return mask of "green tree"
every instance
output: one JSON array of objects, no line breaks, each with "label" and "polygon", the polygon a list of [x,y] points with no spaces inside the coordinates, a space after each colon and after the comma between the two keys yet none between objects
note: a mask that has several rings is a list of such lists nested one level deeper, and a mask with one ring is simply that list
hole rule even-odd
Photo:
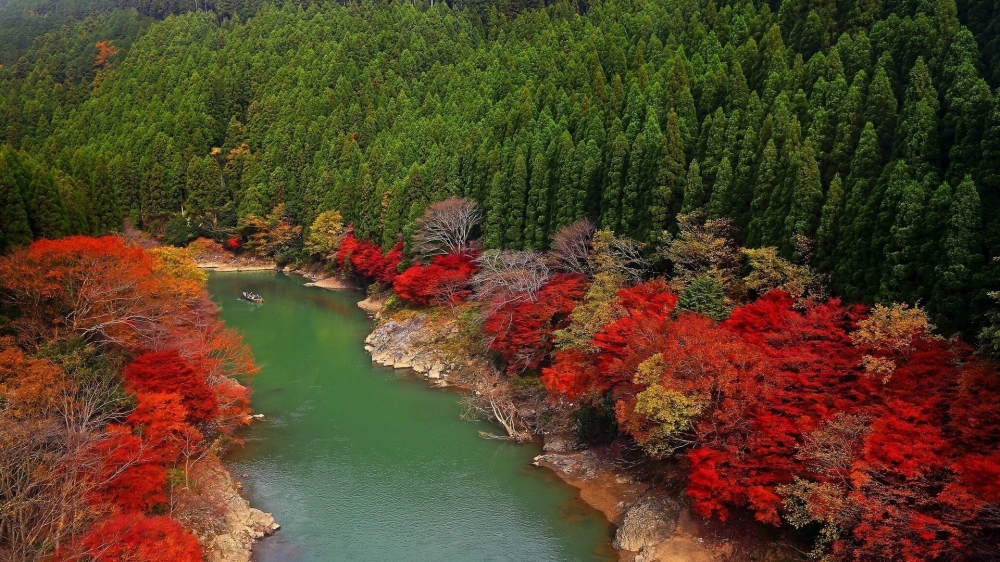
[{"label": "green tree", "polygon": [[704,275],[696,278],[686,285],[679,295],[677,306],[677,311],[689,311],[706,315],[718,321],[724,320],[729,314],[729,310],[726,306],[726,296],[722,285],[714,278],[708,275]]}]

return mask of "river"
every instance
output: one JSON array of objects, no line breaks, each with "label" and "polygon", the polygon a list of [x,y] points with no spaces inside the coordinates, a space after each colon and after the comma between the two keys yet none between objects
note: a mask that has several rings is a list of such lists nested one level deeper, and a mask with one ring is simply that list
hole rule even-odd
[{"label": "river", "polygon": [[[252,505],[272,513],[283,528],[254,549],[257,562],[340,561],[463,561],[610,561],[616,558],[609,545],[612,529],[599,513],[582,502],[576,491],[548,471],[529,464],[540,448],[535,444],[517,445],[480,438],[479,430],[497,431],[487,423],[462,421],[458,393],[431,388],[414,374],[374,366],[362,346],[372,322],[356,307],[357,293],[304,287],[302,278],[269,273],[211,273],[208,286],[226,324],[244,336],[262,369],[252,380],[254,410],[266,417],[242,433],[246,445],[233,448],[224,460],[237,474]],[[236,298],[244,289],[260,293],[267,302],[258,306]]]}]

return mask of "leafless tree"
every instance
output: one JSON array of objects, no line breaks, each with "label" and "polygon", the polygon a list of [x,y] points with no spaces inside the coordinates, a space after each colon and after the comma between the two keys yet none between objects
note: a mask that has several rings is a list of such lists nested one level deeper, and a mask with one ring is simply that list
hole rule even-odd
[{"label": "leafless tree", "polygon": [[625,238],[614,236],[611,241],[609,250],[612,257],[616,262],[620,273],[631,283],[641,282],[649,267],[649,262],[642,254],[645,244],[629,238]]},{"label": "leafless tree", "polygon": [[467,253],[472,248],[470,239],[474,228],[482,220],[483,216],[476,203],[469,199],[453,197],[430,205],[416,222],[417,230],[413,237],[413,248],[416,255],[424,260],[436,255]]},{"label": "leafless tree", "polygon": [[561,228],[552,236],[551,245],[548,255],[549,261],[554,270],[570,273],[578,273],[590,275],[592,272],[589,261],[592,240],[596,227],[589,219],[582,219]]},{"label": "leafless tree", "polygon": [[488,304],[485,311],[490,313],[505,305],[522,301],[535,301],[539,291],[550,277],[550,271],[545,259],[540,253],[532,251],[505,251],[491,250],[483,253],[477,260],[480,270],[472,280],[478,301]]},{"label": "leafless tree", "polygon": [[503,427],[507,435],[500,436],[486,432],[480,432],[481,436],[487,438],[511,440],[521,442],[531,440],[531,435],[519,414],[513,400],[509,384],[505,377],[496,368],[490,367],[487,371],[478,373],[471,384],[473,392],[464,399],[466,410],[462,418],[469,419],[483,419],[495,421]]}]

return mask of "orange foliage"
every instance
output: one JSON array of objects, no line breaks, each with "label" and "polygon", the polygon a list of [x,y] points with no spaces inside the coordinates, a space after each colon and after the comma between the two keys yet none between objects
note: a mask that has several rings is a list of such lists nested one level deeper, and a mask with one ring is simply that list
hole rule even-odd
[{"label": "orange foliage", "polygon": [[25,248],[15,250],[0,260],[0,288],[7,303],[18,308],[23,316],[13,321],[21,336],[36,341],[63,339],[76,335],[98,345],[114,344],[129,348],[151,344],[165,332],[164,327],[191,298],[186,285],[154,267],[154,262],[142,248],[126,245],[122,239],[110,236],[99,238],[74,236],[58,240],[40,240]]},{"label": "orange foliage", "polygon": [[58,469],[81,475],[88,484],[79,493],[99,513],[131,514],[95,523],[82,539],[56,553],[56,559],[78,558],[78,552],[92,560],[202,560],[197,541],[170,518],[143,516],[166,504],[167,471],[176,467],[186,470],[209,449],[210,439],[229,436],[235,426],[249,421],[249,391],[233,378],[256,372],[250,352],[237,335],[225,329],[202,286],[204,275],[194,267],[187,252],[170,248],[146,251],[115,237],[92,238],[76,236],[58,240],[41,240],[0,258],[0,298],[19,315],[8,325],[15,330],[17,341],[0,339],[0,394],[5,401],[4,420],[53,418],[80,393],[60,367],[47,359],[33,358],[23,351],[53,341],[78,339],[113,357],[134,356],[121,375],[127,391],[135,394],[136,408],[120,423],[89,429],[91,436],[80,436],[81,452]]},{"label": "orange foliage", "polygon": [[113,45],[110,41],[98,41],[95,45],[98,51],[98,54],[93,65],[97,68],[106,69],[110,67],[110,58],[118,54],[118,48]]},{"label": "orange foliage", "polygon": [[29,357],[16,348],[4,348],[5,341],[0,341],[0,395],[3,399],[3,405],[6,415],[15,419],[22,419],[32,417],[43,417],[56,407],[63,393],[71,389],[72,385],[61,368],[48,360]]}]

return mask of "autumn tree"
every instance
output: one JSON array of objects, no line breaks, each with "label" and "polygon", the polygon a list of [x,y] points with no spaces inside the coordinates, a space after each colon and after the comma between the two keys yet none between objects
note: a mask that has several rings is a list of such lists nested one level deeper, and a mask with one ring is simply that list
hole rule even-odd
[{"label": "autumn tree", "polygon": [[305,241],[305,251],[310,254],[326,256],[335,251],[339,245],[343,232],[343,220],[339,211],[331,210],[319,214],[313,222],[308,231]]},{"label": "autumn tree", "polygon": [[467,199],[457,198],[449,198],[428,206],[416,223],[416,230],[413,236],[413,251],[419,257],[428,259],[436,255],[461,254],[469,252],[472,248],[470,244],[473,231],[483,218],[482,214],[475,202]]}]

